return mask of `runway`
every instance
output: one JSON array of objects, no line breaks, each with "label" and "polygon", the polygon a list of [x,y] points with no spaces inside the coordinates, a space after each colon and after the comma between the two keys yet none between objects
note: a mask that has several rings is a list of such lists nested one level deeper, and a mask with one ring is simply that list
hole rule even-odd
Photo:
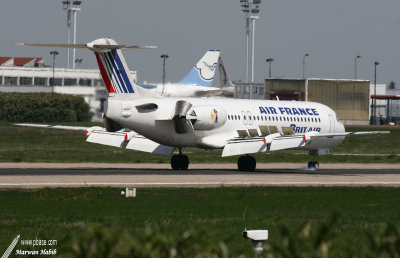
[{"label": "runway", "polygon": [[174,171],[170,169],[169,164],[115,164],[89,163],[67,164],[43,163],[0,163],[0,188],[28,188],[61,187],[106,186],[115,187],[221,187],[244,186],[383,186],[400,187],[400,164],[321,164],[321,169],[316,171],[305,169],[304,164],[294,163],[269,163],[257,164],[257,171],[249,173],[237,171],[236,164],[191,164],[190,169],[186,171]]}]

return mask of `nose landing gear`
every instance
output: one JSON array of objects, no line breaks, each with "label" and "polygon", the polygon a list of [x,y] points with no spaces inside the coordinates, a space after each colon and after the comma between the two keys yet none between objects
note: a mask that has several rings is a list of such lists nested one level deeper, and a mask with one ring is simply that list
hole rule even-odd
[{"label": "nose landing gear", "polygon": [[310,169],[314,169],[318,170],[319,168],[319,163],[320,162],[316,161],[316,155],[318,155],[314,152],[311,153],[310,151],[311,156],[312,154],[313,160],[308,162],[308,168]]}]

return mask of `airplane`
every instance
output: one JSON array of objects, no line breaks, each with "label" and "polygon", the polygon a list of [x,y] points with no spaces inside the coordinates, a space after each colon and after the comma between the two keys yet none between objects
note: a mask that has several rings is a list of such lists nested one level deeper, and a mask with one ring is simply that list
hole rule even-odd
[{"label": "airplane", "polygon": [[220,56],[220,50],[208,50],[205,54],[195,65],[185,77],[180,81],[175,83],[155,84],[141,83],[137,83],[138,86],[145,88],[158,93],[160,95],[170,97],[204,97],[209,96],[220,95],[222,92],[221,88],[213,87],[212,85],[215,74],[215,72],[218,68],[218,63]]},{"label": "airplane", "polygon": [[109,94],[104,107],[104,127],[82,127],[17,124],[23,126],[37,126],[64,129],[84,130],[89,142],[158,154],[171,155],[177,147],[179,152],[171,157],[171,167],[175,170],[187,170],[189,165],[189,158],[182,153],[186,147],[205,149],[222,149],[222,157],[240,155],[237,163],[239,171],[255,171],[257,161],[250,154],[261,152],[281,150],[307,150],[313,158],[308,164],[309,169],[319,169],[319,164],[315,156],[329,154],[330,149],[343,142],[345,136],[372,134],[386,134],[391,132],[385,131],[347,132],[334,111],[326,105],[314,102],[217,98],[163,97],[146,89],[137,86],[131,77],[121,49],[148,49],[154,47],[119,45],[111,38],[101,38],[86,44],[19,44],[26,46],[39,46],[89,49],[94,52],[102,77]]}]

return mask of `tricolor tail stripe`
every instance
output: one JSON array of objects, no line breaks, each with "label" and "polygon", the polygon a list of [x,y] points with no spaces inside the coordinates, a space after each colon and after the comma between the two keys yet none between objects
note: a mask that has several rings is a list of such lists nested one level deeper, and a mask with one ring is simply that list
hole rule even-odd
[{"label": "tricolor tail stripe", "polygon": [[118,50],[113,50],[103,53],[99,52],[95,53],[102,77],[109,93],[135,93],[134,88],[131,81],[130,82],[130,77],[127,72],[127,67],[124,60],[119,56]]},{"label": "tricolor tail stripe", "polygon": [[98,53],[95,53],[96,58],[100,71],[101,74],[106,87],[108,92],[111,93],[115,93],[115,91],[109,78],[107,73],[105,69],[102,61]]}]

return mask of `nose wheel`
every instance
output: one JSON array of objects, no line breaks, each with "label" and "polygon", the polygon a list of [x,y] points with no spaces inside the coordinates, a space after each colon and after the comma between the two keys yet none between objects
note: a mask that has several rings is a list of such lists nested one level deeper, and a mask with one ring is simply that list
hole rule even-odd
[{"label": "nose wheel", "polygon": [[182,148],[179,148],[179,153],[177,156],[176,154],[172,156],[170,163],[173,170],[187,170],[189,165],[189,160],[188,156],[182,154]]},{"label": "nose wheel", "polygon": [[320,162],[316,161],[316,155],[315,153],[311,153],[311,154],[313,158],[313,160],[308,162],[308,168],[310,169],[314,169],[318,170],[319,168],[319,163]]},{"label": "nose wheel", "polygon": [[311,169],[319,169],[319,162],[317,161],[309,161],[308,164],[308,168]]},{"label": "nose wheel", "polygon": [[237,164],[239,171],[243,171],[252,172],[255,170],[256,166],[256,161],[254,157],[248,155],[239,157]]}]

